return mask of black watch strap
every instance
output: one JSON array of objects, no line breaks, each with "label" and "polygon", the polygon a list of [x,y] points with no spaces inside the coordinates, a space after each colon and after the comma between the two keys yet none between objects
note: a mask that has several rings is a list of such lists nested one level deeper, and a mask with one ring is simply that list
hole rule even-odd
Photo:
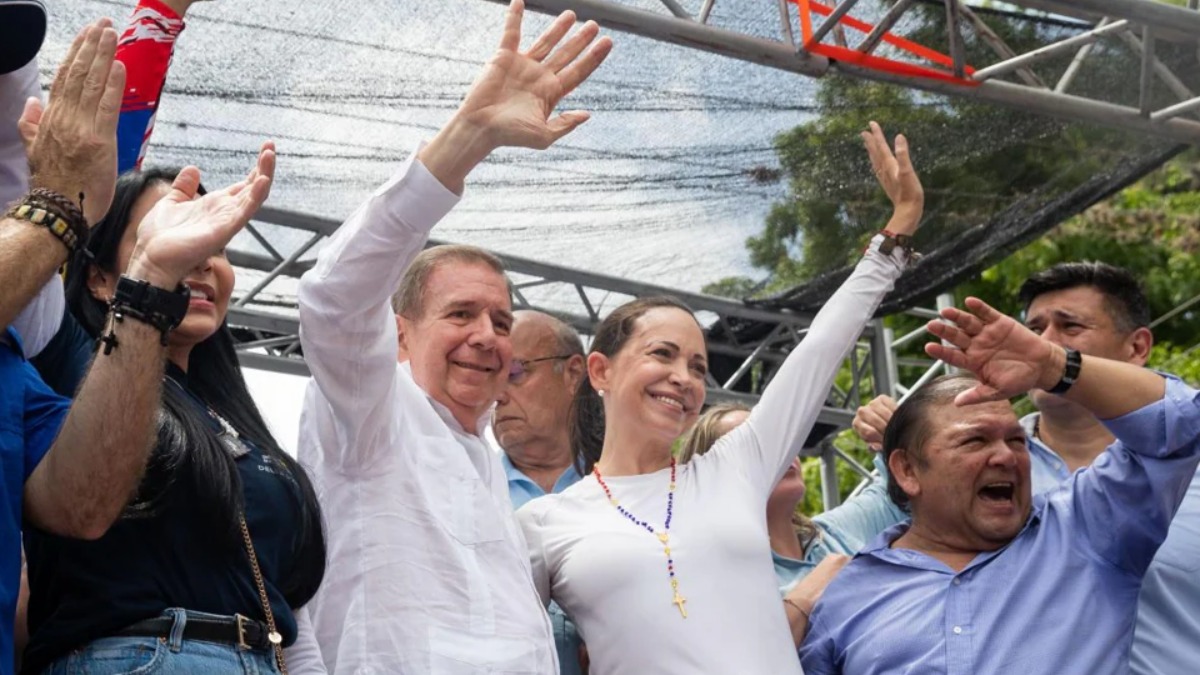
[{"label": "black watch strap", "polygon": [[[118,280],[115,296],[111,303],[111,319],[118,323],[129,317],[150,325],[159,330],[162,335],[161,344],[166,345],[169,332],[178,326],[187,314],[190,300],[190,290],[181,283],[173,292],[151,285],[148,281],[133,279],[124,275]],[[105,344],[104,354],[108,354],[118,345],[110,324],[108,334],[102,339]]]},{"label": "black watch strap", "polygon": [[1066,356],[1066,363],[1062,377],[1056,385],[1047,391],[1052,394],[1062,394],[1069,390],[1073,384],[1077,381],[1081,370],[1082,360],[1082,356],[1079,351],[1065,346]]}]

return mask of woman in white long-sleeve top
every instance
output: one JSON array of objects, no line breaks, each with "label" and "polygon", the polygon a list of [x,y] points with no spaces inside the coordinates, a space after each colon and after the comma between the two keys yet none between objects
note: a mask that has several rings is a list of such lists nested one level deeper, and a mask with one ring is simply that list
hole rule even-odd
[{"label": "woman in white long-sleeve top", "polygon": [[898,136],[895,156],[876,124],[863,135],[877,176],[893,202],[894,214],[885,231],[873,239],[857,268],[816,317],[806,337],[787,359],[745,424],[719,440],[711,452],[677,468],[671,453],[672,443],[695,421],[704,402],[707,352],[702,331],[688,308],[670,298],[641,298],[617,309],[599,325],[588,359],[588,377],[576,397],[572,432],[581,469],[590,474],[568,490],[530,503],[517,514],[530,548],[534,581],[545,602],[553,598],[574,619],[588,647],[592,674],[793,674],[801,672],[778,592],[763,515],[767,497],[800,448],[815,421],[841,362],[907,262],[906,240],[917,230],[923,207],[923,191],[909,160],[906,140]]}]

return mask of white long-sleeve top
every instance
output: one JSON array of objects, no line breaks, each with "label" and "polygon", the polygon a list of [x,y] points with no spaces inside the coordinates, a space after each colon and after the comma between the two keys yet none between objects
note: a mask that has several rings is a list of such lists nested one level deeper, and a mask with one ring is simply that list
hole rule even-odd
[{"label": "white long-sleeve top", "polygon": [[525,543],[515,521],[500,460],[480,436],[487,417],[475,429],[463,430],[450,413],[415,384],[408,366],[397,364],[398,334],[389,301],[407,267],[424,246],[430,229],[459,201],[413,157],[388,181],[337,231],[299,286],[301,341],[312,377],[301,417],[299,460],[312,472],[327,523],[329,559],[325,579],[316,597],[306,607],[329,673],[406,673],[428,675],[492,672],[549,674],[558,672],[552,628],[532,582]]},{"label": "white long-sleeve top", "polygon": [[[815,318],[806,337],[786,360],[746,422],[717,441],[712,450],[678,468],[669,542],[681,594],[687,599],[685,620],[673,601],[663,546],[658,539],[617,512],[592,474],[561,493],[531,501],[517,513],[530,547],[535,582],[544,601],[555,600],[575,622],[588,648],[592,675],[795,675],[802,672],[778,590],[764,514],[768,495],[794,458],[814,424],[841,363],[903,267],[903,253],[879,254],[877,236],[863,260]],[[667,503],[669,468],[650,474],[604,478],[616,500],[633,515],[662,531]]]}]

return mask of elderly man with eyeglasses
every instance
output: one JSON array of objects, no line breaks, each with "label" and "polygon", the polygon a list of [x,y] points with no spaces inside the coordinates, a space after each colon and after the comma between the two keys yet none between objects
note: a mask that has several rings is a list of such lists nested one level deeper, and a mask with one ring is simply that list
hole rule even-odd
[{"label": "elderly man with eyeglasses", "polygon": [[[506,473],[510,497],[514,510],[533,499],[565,490],[581,479],[574,464],[569,431],[569,411],[574,392],[584,378],[586,369],[583,345],[578,333],[566,323],[545,313],[526,310],[515,313],[511,336],[513,352],[507,387],[498,401],[493,418],[493,432],[502,451],[501,461]],[[581,642],[574,626],[558,606],[552,603],[549,610],[562,675],[581,674]]]}]

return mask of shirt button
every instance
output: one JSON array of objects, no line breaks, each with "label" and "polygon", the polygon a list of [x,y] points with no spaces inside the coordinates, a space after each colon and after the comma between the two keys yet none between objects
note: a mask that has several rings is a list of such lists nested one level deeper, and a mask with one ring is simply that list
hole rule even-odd
[{"label": "shirt button", "polygon": [[954,584],[952,585],[958,586],[962,583],[960,578],[954,578],[952,583]]},{"label": "shirt button", "polygon": [[954,634],[958,635],[962,633],[962,628],[956,625],[953,629]]}]

